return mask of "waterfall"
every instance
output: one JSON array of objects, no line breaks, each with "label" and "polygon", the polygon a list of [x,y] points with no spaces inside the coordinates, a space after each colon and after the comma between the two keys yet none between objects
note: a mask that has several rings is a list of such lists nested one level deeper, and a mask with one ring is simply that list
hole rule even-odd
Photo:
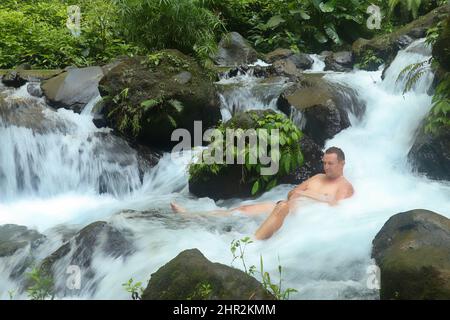
[{"label": "waterfall", "polygon": [[[0,298],[8,299],[7,291],[20,288],[20,281],[9,276],[16,266],[30,255],[37,261],[48,256],[62,244],[65,229],[78,230],[90,223],[102,219],[112,228],[119,230],[132,245],[133,251],[123,256],[108,255],[99,244],[93,248],[88,277],[82,269],[81,289],[60,291],[58,298],[129,299],[129,294],[121,286],[131,278],[146,283],[152,273],[185,249],[198,248],[210,261],[231,264],[230,242],[253,233],[265,217],[250,218],[242,216],[190,219],[171,212],[168,204],[174,200],[194,212],[211,210],[223,206],[231,207],[242,202],[239,198],[217,203],[207,198],[196,199],[189,194],[187,166],[195,153],[176,155],[166,153],[157,165],[146,172],[141,183],[135,154],[119,155],[95,137],[108,129],[97,129],[91,124],[92,117],[88,112],[78,115],[68,110],[46,111],[44,115],[61,124],[50,130],[40,132],[2,122],[0,129],[0,223],[19,223],[39,230],[47,239],[37,248],[23,248],[10,257],[0,258]],[[407,154],[413,142],[415,132],[430,108],[431,98],[427,93],[433,77],[431,72],[418,82],[412,91],[402,95],[402,81],[396,81],[398,73],[408,64],[426,60],[431,55],[422,40],[400,51],[381,80],[381,71],[372,72],[357,70],[347,73],[326,72],[327,81],[351,87],[367,103],[363,118],[351,117],[352,125],[326,142],[326,147],[337,146],[343,149],[346,155],[345,175],[355,188],[355,195],[334,207],[319,203],[299,209],[287,217],[281,230],[268,241],[251,243],[246,250],[246,264],[259,266],[260,254],[264,260],[265,269],[276,279],[280,263],[283,268],[283,288],[296,288],[298,292],[291,295],[291,299],[377,299],[379,292],[367,286],[367,269],[375,263],[371,258],[371,241],[391,215],[411,209],[424,208],[450,217],[450,184],[431,180],[413,173],[407,162]],[[223,114],[229,117],[236,109],[276,108],[273,99],[285,84],[284,79],[266,86],[263,79],[248,75],[241,75],[234,78],[220,80],[219,86],[232,86],[221,92]],[[57,263],[56,285],[63,288],[67,278],[66,269],[77,246],[71,241],[68,256]],[[284,198],[293,185],[280,185],[256,199],[243,202],[276,201]],[[106,171],[105,194],[99,186],[100,178]],[[324,70],[317,57],[312,72]],[[15,298],[26,298],[26,292],[20,292]],[[19,93],[14,93],[8,92],[9,98]],[[45,110],[44,101],[38,101]]]}]

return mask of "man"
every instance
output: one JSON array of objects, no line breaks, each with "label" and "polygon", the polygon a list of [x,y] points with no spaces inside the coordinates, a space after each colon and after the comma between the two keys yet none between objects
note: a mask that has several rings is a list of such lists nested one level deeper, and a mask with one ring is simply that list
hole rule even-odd
[{"label": "man", "polygon": [[[324,174],[318,174],[303,182],[288,193],[287,200],[280,201],[276,203],[271,202],[242,206],[229,210],[214,211],[213,214],[228,215],[235,211],[238,211],[248,215],[253,215],[271,212],[269,216],[262,224],[255,233],[255,238],[261,240],[270,238],[282,225],[284,220],[291,210],[296,209],[309,201],[316,201],[328,203],[329,205],[334,206],[341,200],[351,197],[354,192],[353,185],[343,177],[343,170],[345,163],[345,156],[342,150],[336,147],[331,147],[326,150],[322,160],[323,164]],[[174,203],[171,203],[172,209],[176,212],[185,212],[185,210]]]}]

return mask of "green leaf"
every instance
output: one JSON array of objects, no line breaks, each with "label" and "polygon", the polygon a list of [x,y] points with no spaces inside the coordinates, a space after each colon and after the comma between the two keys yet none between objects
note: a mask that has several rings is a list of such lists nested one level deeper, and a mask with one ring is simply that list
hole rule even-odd
[{"label": "green leaf", "polygon": [[252,195],[255,195],[258,191],[260,187],[259,185],[259,181],[260,180],[256,181],[253,185],[251,192]]},{"label": "green leaf", "polygon": [[174,107],[177,111],[178,113],[182,112],[183,108],[184,110],[184,105],[179,101],[175,99],[172,99],[168,101],[170,105]]},{"label": "green leaf", "polygon": [[175,120],[171,115],[167,115],[167,117],[169,120],[172,126],[175,128],[177,127],[177,124]]},{"label": "green leaf", "polygon": [[324,29],[329,38],[333,40],[336,44],[341,44],[341,42],[340,38],[335,29],[334,25],[332,25],[331,23],[324,26]]},{"label": "green leaf", "polygon": [[277,179],[273,179],[267,186],[266,189],[267,191],[273,188],[277,185]]},{"label": "green leaf", "polygon": [[267,23],[266,22],[265,28],[268,29],[273,29],[275,28],[282,23],[286,22],[285,21],[281,16],[282,15],[277,15],[272,17],[271,17]]},{"label": "green leaf", "polygon": [[334,10],[334,1],[330,1],[326,3],[322,2],[321,2],[319,6],[320,10],[325,13],[333,12]]},{"label": "green leaf", "polygon": [[140,106],[141,105],[144,109],[144,111],[147,111],[156,106],[159,104],[159,100],[151,99],[141,102]]},{"label": "green leaf", "polygon": [[316,31],[314,34],[315,39],[320,43],[322,43],[322,44],[327,42],[328,40],[326,36],[320,31]]}]

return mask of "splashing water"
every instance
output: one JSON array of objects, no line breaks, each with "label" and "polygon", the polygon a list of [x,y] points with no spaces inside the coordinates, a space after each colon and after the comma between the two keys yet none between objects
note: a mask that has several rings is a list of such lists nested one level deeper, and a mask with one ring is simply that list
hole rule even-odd
[{"label": "splashing water", "polygon": [[[52,114],[57,118],[70,124],[69,133],[57,132],[35,134],[29,129],[3,125],[0,129],[0,168],[7,177],[0,179],[0,223],[17,223],[36,228],[47,236],[47,240],[36,249],[26,248],[20,250],[13,256],[0,259],[0,298],[7,299],[7,290],[17,288],[20,284],[8,276],[20,260],[31,254],[37,260],[45,258],[62,244],[61,234],[56,231],[58,225],[77,230],[91,222],[102,219],[118,230],[127,230],[135,250],[128,256],[113,257],[105,254],[100,248],[94,248],[91,269],[95,271],[94,279],[86,280],[81,290],[67,293],[64,298],[123,299],[131,298],[121,285],[131,277],[146,282],[152,273],[185,249],[198,248],[209,260],[229,265],[232,259],[230,248],[231,241],[252,234],[265,217],[250,218],[243,216],[200,218],[187,218],[171,212],[168,205],[174,200],[194,212],[217,209],[218,205],[232,207],[242,202],[239,198],[216,204],[209,198],[195,199],[188,193],[187,166],[194,154],[188,153],[178,156],[165,154],[157,165],[146,173],[141,184],[137,175],[137,164],[131,161],[127,167],[129,171],[120,170],[130,181],[125,189],[133,190],[98,194],[93,178],[82,176],[94,168],[107,167],[109,154],[97,162],[98,154],[93,151],[93,142],[83,147],[89,133],[99,130],[88,124],[89,114],[76,115],[62,110]],[[432,80],[432,73],[416,84],[413,91],[402,96],[402,82],[395,84],[398,72],[408,64],[428,59],[429,53],[423,44],[417,42],[400,52],[387,71],[385,79],[381,81],[381,72],[354,71],[350,73],[327,73],[326,80],[351,86],[366,103],[366,113],[361,120],[351,116],[352,126],[338,134],[326,143],[326,148],[335,144],[346,152],[345,175],[355,188],[355,195],[334,207],[319,203],[298,209],[287,217],[283,226],[270,240],[257,242],[247,246],[246,264],[259,266],[260,254],[264,260],[265,269],[276,279],[278,263],[283,266],[283,287],[298,289],[291,299],[378,299],[378,291],[367,287],[367,268],[374,263],[370,257],[372,240],[388,218],[397,213],[416,208],[429,209],[450,218],[450,184],[433,181],[413,173],[407,162],[407,154],[413,142],[415,132],[430,108],[431,97],[426,94]],[[234,95],[222,96],[224,109],[232,111],[228,106],[238,104],[243,106],[269,108],[272,102],[261,104],[249,88],[260,80],[247,78],[244,82],[234,79]],[[19,153],[23,168],[40,161],[44,169],[33,169],[39,180],[37,187],[33,186],[31,170],[24,177],[21,189],[11,181],[17,178],[14,169],[5,169],[17,162],[12,155]],[[255,200],[248,200],[243,202],[275,201],[285,198],[292,185],[280,185]],[[67,278],[63,268],[59,268],[55,279],[62,286]],[[84,156],[74,156],[79,149],[84,150]],[[16,298],[26,298],[26,293],[19,293]],[[69,149],[59,156],[64,145]],[[114,180],[106,182],[108,186],[114,185]]]}]

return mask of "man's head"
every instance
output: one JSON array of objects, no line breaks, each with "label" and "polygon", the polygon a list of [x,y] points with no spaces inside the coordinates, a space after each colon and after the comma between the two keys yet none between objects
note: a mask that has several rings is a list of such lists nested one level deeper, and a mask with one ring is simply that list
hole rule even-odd
[{"label": "man's head", "polygon": [[331,147],[326,150],[324,155],[322,159],[324,171],[327,177],[331,179],[336,179],[343,175],[343,168],[345,164],[345,156],[343,152],[340,148],[335,147]]}]

